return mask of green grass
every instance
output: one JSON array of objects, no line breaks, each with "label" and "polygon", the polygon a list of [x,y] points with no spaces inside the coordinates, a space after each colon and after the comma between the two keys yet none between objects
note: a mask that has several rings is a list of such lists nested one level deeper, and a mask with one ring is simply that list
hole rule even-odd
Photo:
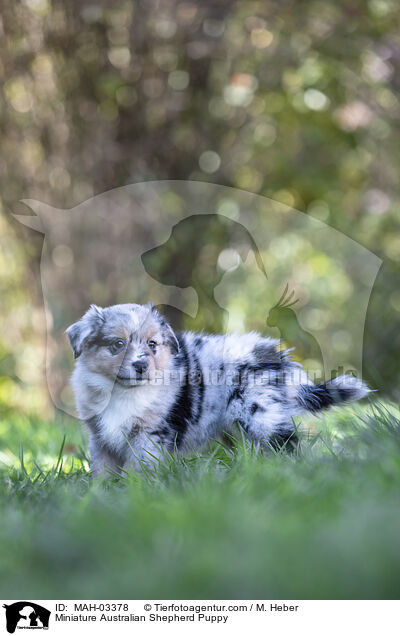
[{"label": "green grass", "polygon": [[[305,437],[294,454],[279,453],[269,457],[257,456],[245,439],[239,437],[232,451],[216,444],[210,450],[187,458],[172,458],[145,476],[133,475],[120,480],[93,481],[88,473],[80,430],[76,423],[58,422],[48,423],[18,417],[0,422],[0,520],[0,598],[118,599],[123,598],[289,598],[400,598],[400,414],[397,406],[378,405],[334,410],[312,424],[317,435]],[[64,433],[67,439],[60,453]],[[25,453],[20,453],[20,439]]]}]

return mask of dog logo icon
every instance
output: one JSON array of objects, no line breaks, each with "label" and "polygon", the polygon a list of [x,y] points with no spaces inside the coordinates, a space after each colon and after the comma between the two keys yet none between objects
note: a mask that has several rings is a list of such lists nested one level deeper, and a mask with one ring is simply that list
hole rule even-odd
[{"label": "dog logo icon", "polygon": [[35,603],[28,601],[21,601],[9,605],[5,604],[3,606],[6,612],[6,626],[8,633],[14,634],[16,628],[21,629],[48,629],[49,620],[51,612],[45,608]]}]

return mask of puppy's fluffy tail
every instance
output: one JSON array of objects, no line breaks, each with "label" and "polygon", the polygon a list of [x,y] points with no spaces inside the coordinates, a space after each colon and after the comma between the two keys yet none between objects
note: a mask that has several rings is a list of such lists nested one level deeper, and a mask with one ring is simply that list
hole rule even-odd
[{"label": "puppy's fluffy tail", "polygon": [[353,402],[362,398],[368,394],[370,390],[366,384],[361,380],[349,375],[342,375],[323,383],[315,385],[311,384],[304,384],[300,385],[297,397],[297,402],[301,408],[311,412],[316,412],[330,407],[336,404]]}]

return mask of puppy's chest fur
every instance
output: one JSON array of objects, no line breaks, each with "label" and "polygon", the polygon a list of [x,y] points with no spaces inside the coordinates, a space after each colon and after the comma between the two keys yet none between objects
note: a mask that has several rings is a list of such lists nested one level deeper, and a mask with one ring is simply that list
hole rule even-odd
[{"label": "puppy's chest fur", "polygon": [[164,396],[160,395],[160,391],[154,391],[152,387],[141,387],[128,391],[116,391],[112,394],[108,404],[101,414],[94,418],[96,433],[97,438],[109,449],[119,454],[130,445],[135,445],[135,439],[139,433],[151,434],[158,426],[169,406],[169,400]]}]

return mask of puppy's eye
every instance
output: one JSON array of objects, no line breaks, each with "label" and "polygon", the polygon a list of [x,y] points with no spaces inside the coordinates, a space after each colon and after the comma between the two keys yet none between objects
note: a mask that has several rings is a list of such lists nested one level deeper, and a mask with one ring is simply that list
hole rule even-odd
[{"label": "puppy's eye", "polygon": [[148,343],[149,348],[154,352],[156,350],[157,344],[154,340],[148,340],[147,345]]},{"label": "puppy's eye", "polygon": [[109,348],[112,354],[113,353],[117,353],[121,351],[124,347],[125,345],[125,341],[121,339],[117,339],[111,344]]}]

